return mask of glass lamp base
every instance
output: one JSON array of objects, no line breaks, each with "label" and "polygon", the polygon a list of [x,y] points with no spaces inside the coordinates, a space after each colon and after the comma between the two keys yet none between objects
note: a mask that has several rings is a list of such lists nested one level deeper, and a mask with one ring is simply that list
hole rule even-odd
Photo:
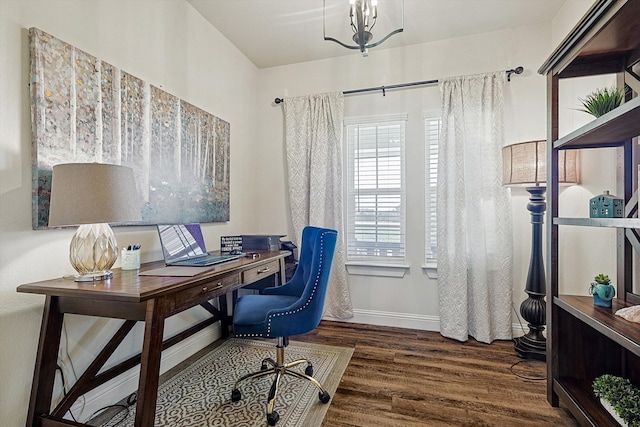
[{"label": "glass lamp base", "polygon": [[74,282],[89,282],[100,281],[110,279],[114,274],[110,271],[102,271],[104,272],[99,272],[88,274],[78,275],[74,276]]},{"label": "glass lamp base", "polygon": [[110,226],[104,222],[99,224],[84,224],[79,226],[71,241],[69,258],[72,265],[79,274],[74,280],[82,282],[104,280],[113,276],[109,270],[114,264],[118,256],[117,243],[113,232]]}]

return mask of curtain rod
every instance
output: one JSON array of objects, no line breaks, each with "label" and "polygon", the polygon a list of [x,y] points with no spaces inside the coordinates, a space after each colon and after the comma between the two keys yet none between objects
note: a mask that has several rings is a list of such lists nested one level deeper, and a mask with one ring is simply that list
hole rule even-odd
[{"label": "curtain rod", "polygon": [[[386,90],[407,87],[435,84],[439,83],[437,79],[435,80],[429,80],[409,83],[405,83],[386,86],[373,87],[353,90],[343,91],[343,94],[346,95],[367,92],[381,90],[384,96],[386,96]],[[507,80],[510,81],[512,74],[521,74],[524,70],[523,66],[519,66],[513,69],[506,70],[507,76]],[[284,98],[275,98],[274,102],[277,104],[284,102]]]}]

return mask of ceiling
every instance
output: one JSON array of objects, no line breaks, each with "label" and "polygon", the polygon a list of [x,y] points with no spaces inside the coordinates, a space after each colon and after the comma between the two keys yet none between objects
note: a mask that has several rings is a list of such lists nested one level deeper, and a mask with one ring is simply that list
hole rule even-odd
[{"label": "ceiling", "polygon": [[[323,40],[323,3],[326,4],[325,34],[351,44],[348,11],[348,0],[186,0],[258,67],[263,68],[347,55],[360,55],[359,51],[347,49],[335,43]],[[371,50],[403,46],[549,22],[553,19],[566,0],[404,0],[404,31],[391,37],[381,45]],[[401,26],[401,0],[378,0],[378,21],[372,32],[375,42],[391,31]]]}]

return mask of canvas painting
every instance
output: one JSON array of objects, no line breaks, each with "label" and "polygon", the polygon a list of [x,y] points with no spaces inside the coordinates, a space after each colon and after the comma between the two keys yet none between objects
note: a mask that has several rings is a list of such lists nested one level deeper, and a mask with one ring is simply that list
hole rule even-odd
[{"label": "canvas painting", "polygon": [[118,164],[131,167],[134,171],[139,199],[139,206],[144,224],[202,222],[200,223],[229,221],[230,135],[230,124],[219,118],[36,28],[30,28],[30,32],[33,198],[33,229],[47,229],[52,169],[55,164],[92,162]]}]

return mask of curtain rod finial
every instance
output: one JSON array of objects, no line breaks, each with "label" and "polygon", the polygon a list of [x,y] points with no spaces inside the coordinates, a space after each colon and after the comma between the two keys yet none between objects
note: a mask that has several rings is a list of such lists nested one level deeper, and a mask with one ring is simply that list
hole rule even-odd
[{"label": "curtain rod finial", "polygon": [[518,66],[518,67],[506,71],[507,75],[507,80],[510,81],[512,73],[513,74],[518,74],[518,75],[523,73],[524,69],[522,66]]}]

